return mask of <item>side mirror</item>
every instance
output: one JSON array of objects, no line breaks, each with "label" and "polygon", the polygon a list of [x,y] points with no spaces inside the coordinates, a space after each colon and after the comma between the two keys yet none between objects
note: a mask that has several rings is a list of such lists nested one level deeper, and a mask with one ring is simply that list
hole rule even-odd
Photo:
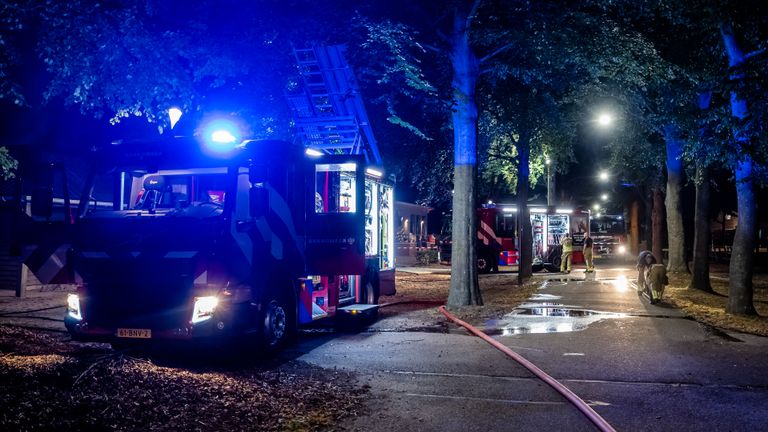
[{"label": "side mirror", "polygon": [[32,191],[31,200],[31,210],[32,216],[39,217],[46,219],[50,219],[53,213],[53,190],[49,187],[37,187]]},{"label": "side mirror", "polygon": [[265,217],[269,210],[269,193],[268,189],[262,186],[254,186],[249,189],[249,210],[251,218],[258,218]]}]

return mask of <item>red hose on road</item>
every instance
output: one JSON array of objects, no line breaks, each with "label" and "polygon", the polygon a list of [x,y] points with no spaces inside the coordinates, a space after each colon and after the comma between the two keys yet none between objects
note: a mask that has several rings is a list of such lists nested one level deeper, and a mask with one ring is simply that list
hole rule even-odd
[{"label": "red hose on road", "polygon": [[578,409],[600,430],[604,432],[616,432],[614,428],[582,399],[565,386],[523,357],[481,331],[473,326],[457,318],[448,311],[445,306],[441,306],[439,309],[448,319],[465,328],[471,333],[483,339],[523,366],[562,395]]}]

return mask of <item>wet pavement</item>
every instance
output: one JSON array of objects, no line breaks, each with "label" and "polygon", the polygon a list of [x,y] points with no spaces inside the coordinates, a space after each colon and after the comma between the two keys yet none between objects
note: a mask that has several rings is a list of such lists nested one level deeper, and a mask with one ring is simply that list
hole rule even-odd
[{"label": "wet pavement", "polygon": [[[579,270],[567,275],[538,275],[542,287],[525,304],[494,320],[483,323],[484,329],[505,345],[527,358],[586,400],[619,431],[763,430],[768,422],[768,338],[722,331],[694,322],[666,304],[652,305],[637,295],[633,283],[635,272],[629,267],[602,268],[590,276]],[[425,431],[554,430],[596,430],[578,412],[541,381],[485,343],[450,325],[447,333],[431,329],[408,328],[405,322],[398,322],[397,331],[370,331],[354,334],[341,334],[294,348],[296,358],[323,366],[353,370],[369,386],[374,397],[367,407],[367,413],[342,426],[352,430],[379,431],[421,430]],[[386,320],[378,325],[387,329]]]}]

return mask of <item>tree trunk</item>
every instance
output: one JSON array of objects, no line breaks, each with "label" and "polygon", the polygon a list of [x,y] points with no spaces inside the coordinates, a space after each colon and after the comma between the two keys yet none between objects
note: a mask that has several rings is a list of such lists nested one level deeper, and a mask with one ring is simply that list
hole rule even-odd
[{"label": "tree trunk", "polygon": [[520,250],[518,280],[520,284],[532,276],[532,256],[533,252],[532,233],[529,210],[527,204],[529,196],[529,184],[530,168],[529,164],[530,154],[530,141],[527,134],[522,133],[517,144],[519,157],[518,162],[517,197],[518,207]]},{"label": "tree trunk", "polygon": [[[752,276],[753,269],[754,236],[756,225],[756,207],[752,177],[753,165],[752,157],[747,153],[750,139],[749,131],[745,129],[747,125],[739,124],[734,127],[733,135],[742,148],[734,170],[734,174],[736,185],[738,216],[738,224],[735,233],[729,270],[729,298],[727,309],[729,313],[739,314],[756,315],[753,300]],[[731,25],[722,25],[721,32],[729,60],[729,65],[732,71],[731,80],[738,81],[745,79],[743,73],[737,70],[744,64],[744,55]],[[741,95],[731,92],[731,104],[732,116],[737,118],[740,123],[748,116],[747,100]]]},{"label": "tree trunk", "polygon": [[664,200],[661,186],[654,186],[652,189],[653,199],[652,214],[651,218],[652,224],[652,253],[657,259],[659,263],[663,263],[663,234],[664,214],[663,204]]},{"label": "tree trunk", "polygon": [[452,308],[467,305],[483,305],[478,281],[476,248],[475,241],[477,231],[475,198],[476,194],[477,152],[477,108],[475,96],[476,85],[479,74],[479,62],[471,48],[469,40],[469,30],[465,26],[467,14],[457,11],[454,16],[454,23],[451,58],[453,74],[454,109],[452,115],[454,138],[454,180],[451,269],[451,282],[447,305]]},{"label": "tree trunk", "polygon": [[683,219],[680,196],[683,167],[681,159],[682,149],[677,127],[673,125],[669,125],[664,129],[666,152],[667,180],[666,197],[666,212],[668,247],[668,273],[688,273],[688,269],[685,254],[685,240]]},{"label": "tree trunk", "polygon": [[689,288],[701,290],[707,292],[713,292],[710,282],[709,250],[710,246],[710,230],[709,217],[710,187],[709,183],[710,179],[708,167],[702,162],[697,162],[696,173],[696,180],[695,184],[696,188],[694,230],[693,263],[693,273]]},{"label": "tree trunk", "polygon": [[630,253],[635,256],[639,255],[640,249],[639,232],[640,234],[639,223],[639,208],[640,204],[638,200],[634,200],[631,205],[630,214],[630,238],[629,247]]},{"label": "tree trunk", "polygon": [[[710,198],[710,171],[708,165],[703,160],[703,156],[699,155],[696,164],[695,184],[696,190],[694,224],[693,269],[692,277],[688,288],[700,290],[706,292],[713,292],[710,281],[710,267],[709,262],[711,243],[711,232],[709,216]],[[698,108],[703,111],[709,109],[712,95],[712,91],[700,91],[698,99]],[[703,127],[700,132],[700,139],[707,140],[707,131]]]}]

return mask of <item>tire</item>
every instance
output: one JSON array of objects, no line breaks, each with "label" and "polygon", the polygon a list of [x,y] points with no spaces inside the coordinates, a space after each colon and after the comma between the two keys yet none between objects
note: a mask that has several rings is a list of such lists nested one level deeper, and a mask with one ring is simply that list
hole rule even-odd
[{"label": "tire", "polygon": [[272,297],[272,299],[265,303],[264,309],[261,315],[261,343],[266,350],[270,352],[274,352],[279,350],[285,346],[295,333],[296,329],[296,324],[291,305],[277,297]]},{"label": "tire", "polygon": [[479,273],[484,274],[490,273],[492,268],[492,264],[489,260],[487,256],[481,256],[477,258],[477,269]]},{"label": "tire", "polygon": [[559,272],[561,267],[562,260],[560,256],[557,256],[553,258],[552,262],[552,266],[554,269],[553,271],[555,272]]},{"label": "tire", "polygon": [[371,281],[367,281],[364,288],[362,303],[367,304],[378,304],[379,300],[379,294],[378,290]]}]

